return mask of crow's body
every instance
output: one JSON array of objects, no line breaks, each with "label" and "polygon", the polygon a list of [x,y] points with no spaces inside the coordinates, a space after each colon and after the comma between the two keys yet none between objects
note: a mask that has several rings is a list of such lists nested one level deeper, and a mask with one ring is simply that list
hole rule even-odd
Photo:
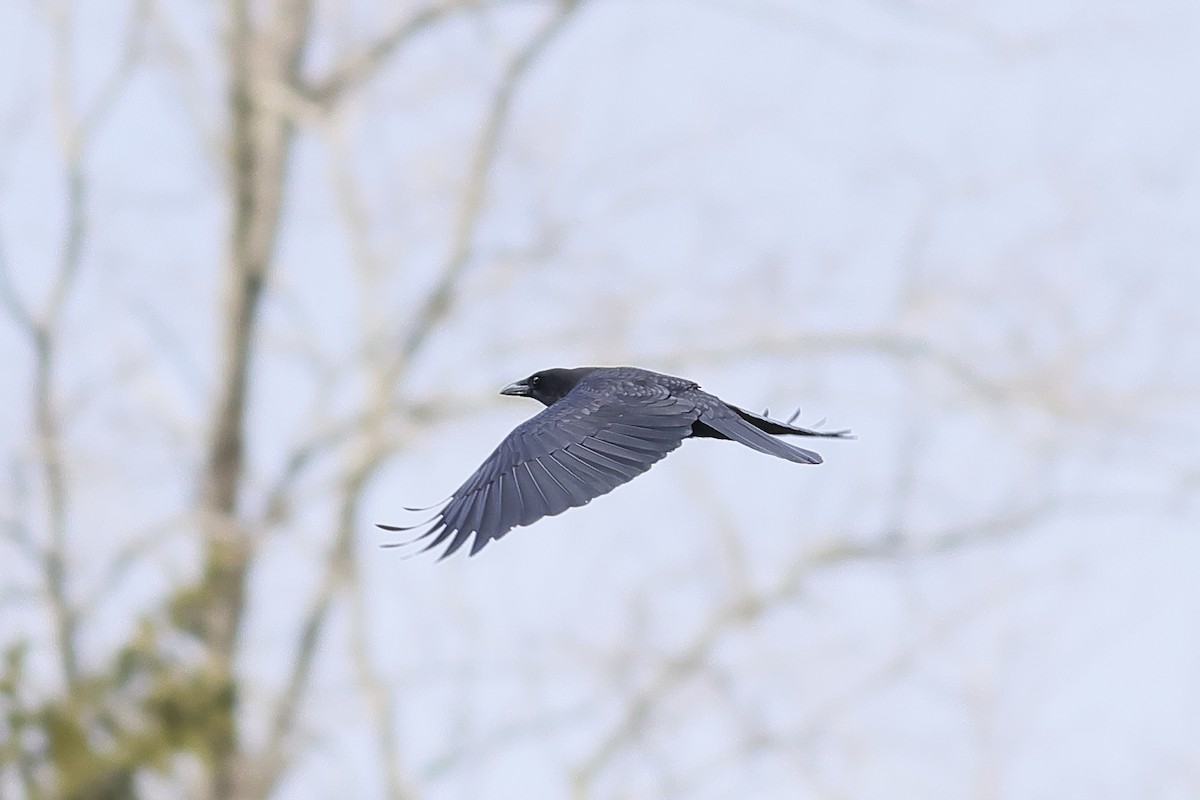
[{"label": "crow's body", "polygon": [[[820,455],[776,439],[773,434],[831,437],[845,436],[848,432],[820,432],[769,419],[727,404],[688,380],[631,367],[548,369],[505,387],[502,394],[534,397],[548,407],[513,430],[470,478],[451,497],[431,521],[415,527],[432,526],[417,539],[431,538],[425,551],[450,540],[442,558],[456,552],[474,534],[471,555],[512,529],[584,504],[643,473],[689,437],[727,438],[773,456],[804,464],[821,464]],[[379,525],[390,531],[414,529]]]}]

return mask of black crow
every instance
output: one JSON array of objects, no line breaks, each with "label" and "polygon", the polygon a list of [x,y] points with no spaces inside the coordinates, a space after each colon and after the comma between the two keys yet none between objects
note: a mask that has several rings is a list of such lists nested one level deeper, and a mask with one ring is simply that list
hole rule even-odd
[{"label": "black crow", "polygon": [[515,428],[430,521],[412,527],[377,526],[389,531],[405,531],[432,525],[413,542],[432,537],[421,553],[450,540],[442,559],[455,552],[474,534],[471,556],[512,529],[584,504],[643,473],[689,437],[709,437],[736,441],[764,453],[802,464],[821,464],[820,455],[774,438],[774,434],[829,437],[846,437],[849,431],[823,432],[797,427],[788,422],[775,421],[728,404],[685,379],[631,367],[547,369],[504,387],[500,394],[531,397],[547,406],[542,412]]}]

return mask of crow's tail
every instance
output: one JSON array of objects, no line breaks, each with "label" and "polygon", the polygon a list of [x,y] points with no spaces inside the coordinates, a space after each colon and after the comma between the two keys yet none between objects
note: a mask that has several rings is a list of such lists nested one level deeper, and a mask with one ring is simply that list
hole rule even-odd
[{"label": "crow's tail", "polygon": [[743,419],[758,429],[767,433],[777,435],[792,435],[837,438],[852,438],[849,430],[827,431],[821,431],[795,426],[791,423],[799,416],[800,410],[796,411],[786,422],[770,419],[767,411],[759,415],[734,406],[726,406]]},{"label": "crow's tail", "polygon": [[[739,409],[717,402],[703,410],[696,424],[708,429],[696,431],[696,435],[730,439],[763,453],[779,457],[796,463],[819,464],[823,461],[819,454],[784,442],[770,435],[771,431],[760,426],[759,421],[783,428],[781,432],[788,433],[804,431],[804,429],[793,429],[785,425],[751,415]],[[807,435],[825,435],[813,432]]]}]

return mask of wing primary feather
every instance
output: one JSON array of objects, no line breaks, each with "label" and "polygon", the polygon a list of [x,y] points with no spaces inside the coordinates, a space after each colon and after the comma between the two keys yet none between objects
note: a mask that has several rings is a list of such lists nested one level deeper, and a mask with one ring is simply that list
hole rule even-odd
[{"label": "wing primary feather", "polygon": [[456,532],[454,537],[449,544],[444,552],[438,558],[438,562],[448,557],[461,548],[470,536],[472,532],[468,529],[463,529]]},{"label": "wing primary feather", "polygon": [[472,492],[455,499],[443,512],[443,520],[449,533],[456,532],[462,529],[471,510],[474,493]]},{"label": "wing primary feather", "polygon": [[451,498],[447,497],[429,506],[423,507],[407,507],[401,506],[404,510],[412,512],[418,512],[427,511],[445,505]]},{"label": "wing primary feather", "polygon": [[468,534],[481,530],[484,517],[494,483],[494,481],[484,485],[473,496],[471,502],[471,512],[466,516],[461,532]]},{"label": "wing primary feather", "polygon": [[489,501],[485,507],[480,527],[477,531],[471,549],[471,555],[475,554],[488,542],[502,535],[510,526],[506,526],[505,518],[506,504],[505,481],[507,475],[511,481],[510,473],[503,473],[497,477],[493,483],[494,490],[490,495]]},{"label": "wing primary feather", "polygon": [[[423,553],[433,549],[441,544],[454,530],[450,528],[445,528],[429,543],[422,548],[419,552]],[[439,561],[446,556],[444,555],[438,558]]]},{"label": "wing primary feather", "polygon": [[470,548],[469,552],[469,556],[474,556],[492,539],[477,532]]},{"label": "wing primary feather", "polygon": [[376,527],[391,532],[405,532],[421,528],[438,518],[437,516],[434,517],[417,524],[406,526],[395,526],[378,523],[377,522]]},{"label": "wing primary feather", "polygon": [[505,474],[512,480],[515,494],[516,496],[516,504],[519,508],[523,503],[523,493],[517,479],[517,476],[520,465],[513,465],[515,466]]},{"label": "wing primary feather", "polygon": [[380,547],[389,549],[412,546],[433,535],[444,525],[439,519],[432,527],[411,538],[396,542],[381,543]]},{"label": "wing primary feather", "polygon": [[527,462],[523,462],[514,468],[514,474],[521,492],[523,502],[520,513],[519,525],[527,525],[550,513],[550,503]]},{"label": "wing primary feather", "polygon": [[377,527],[390,532],[408,532],[421,529],[434,523],[431,527],[410,538],[396,542],[384,543],[379,546],[386,548],[391,548],[410,545],[415,543],[431,535],[432,531],[442,524],[438,515],[417,525],[409,526],[389,526],[377,523]]}]

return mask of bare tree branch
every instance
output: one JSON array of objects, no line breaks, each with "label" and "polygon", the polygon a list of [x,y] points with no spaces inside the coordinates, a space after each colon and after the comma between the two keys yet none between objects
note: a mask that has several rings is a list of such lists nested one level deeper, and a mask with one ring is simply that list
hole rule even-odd
[{"label": "bare tree branch", "polygon": [[121,583],[132,568],[145,562],[154,551],[163,547],[185,531],[190,521],[187,515],[180,515],[154,524],[130,537],[116,552],[106,565],[101,575],[95,582],[93,589],[82,599],[81,606],[85,615],[89,609],[97,608],[104,599],[110,596]]},{"label": "bare tree branch", "polygon": [[1008,402],[1041,405],[1037,397],[1008,381],[986,375],[966,360],[929,340],[897,332],[881,331],[803,333],[779,335],[717,347],[696,347],[681,353],[646,353],[640,357],[643,362],[663,365],[721,363],[751,352],[762,355],[791,356],[802,353],[808,356],[845,355],[881,355],[901,361],[927,363],[974,395],[991,403]]},{"label": "bare tree branch", "polygon": [[305,88],[305,94],[327,107],[339,101],[346,92],[358,87],[363,81],[374,75],[384,61],[395,55],[402,45],[416,35],[453,13],[472,7],[474,2],[443,2],[420,10],[411,17],[401,21],[362,49],[348,56],[326,76]]},{"label": "bare tree branch", "polygon": [[867,696],[881,691],[894,684],[938,643],[966,627],[984,611],[1025,588],[1027,581],[1021,581],[1019,586],[1008,586],[985,592],[962,603],[943,616],[930,621],[925,629],[914,634],[893,653],[862,674],[855,676],[841,687],[828,687],[826,699],[805,715],[803,726],[798,730],[781,733],[758,732],[746,736],[743,744],[722,757],[707,760],[702,768],[688,774],[680,784],[678,796],[688,796],[722,770],[735,765],[741,758],[768,750],[774,750],[797,758],[813,749],[814,743],[830,730],[838,716],[851,710]]},{"label": "bare tree branch", "polygon": [[39,324],[34,318],[29,309],[19,296],[11,276],[11,268],[8,260],[2,227],[0,227],[0,306],[6,310],[14,323],[24,334],[32,339],[36,339]]},{"label": "bare tree branch", "polygon": [[383,63],[395,56],[401,48],[416,36],[456,13],[476,10],[514,0],[493,0],[489,3],[478,0],[445,0],[422,8],[406,19],[401,20],[365,46],[346,57],[324,77],[303,87],[302,93],[327,109],[339,102],[349,92],[355,90],[377,73]]},{"label": "bare tree branch", "polygon": [[350,566],[353,571],[350,581],[353,588],[350,599],[351,637],[351,656],[360,690],[378,737],[379,758],[382,765],[386,797],[390,800],[404,800],[416,795],[403,771],[397,724],[396,705],[392,691],[375,669],[371,661],[366,613],[365,590],[357,562],[351,558]]},{"label": "bare tree branch", "polygon": [[578,5],[573,3],[562,3],[509,64],[502,76],[485,119],[467,174],[452,235],[450,252],[434,288],[414,316],[408,334],[404,337],[391,372],[392,377],[402,374],[449,309],[453,293],[471,259],[474,236],[488,187],[489,177],[497,155],[499,141],[506,127],[514,96],[521,80],[569,20]]},{"label": "bare tree branch", "polygon": [[239,519],[245,455],[245,423],[250,362],[256,338],[256,319],[274,253],[294,133],[292,121],[264,108],[254,90],[264,80],[294,84],[305,52],[312,18],[312,0],[283,0],[275,5],[263,31],[255,30],[250,0],[227,0],[230,131],[227,177],[232,216],[225,270],[225,305],[221,322],[220,358],[205,463],[199,482],[199,504],[205,533],[203,639],[214,668],[228,687],[222,712],[226,722],[208,733],[212,770],[206,794],[215,800],[241,795],[243,781],[249,781],[237,739],[234,661],[245,601],[245,584],[255,545]]},{"label": "bare tree branch", "polygon": [[88,229],[86,213],[87,187],[83,161],[85,145],[105,119],[131,77],[137,62],[140,12],[137,8],[129,19],[119,61],[89,109],[77,117],[72,108],[74,69],[68,17],[64,5],[55,5],[50,10],[54,59],[51,77],[51,100],[64,162],[66,212],[61,249],[41,311],[37,314],[19,299],[4,249],[0,241],[0,301],[29,340],[34,356],[32,402],[37,457],[45,493],[45,543],[39,554],[54,629],[57,654],[67,687],[74,687],[80,677],[76,647],[78,612],[70,599],[67,570],[67,518],[69,502],[59,403],[54,395],[63,310],[80,273]]},{"label": "bare tree branch", "polygon": [[[334,542],[328,555],[326,570],[305,620],[290,676],[275,712],[265,758],[267,773],[274,781],[282,764],[285,742],[292,733],[299,704],[307,688],[318,643],[333,604],[353,570],[351,546],[356,525],[356,510],[366,483],[390,448],[376,430],[390,414],[395,375],[402,373],[446,309],[456,283],[469,260],[470,244],[482,205],[486,184],[517,85],[572,12],[572,6],[560,9],[535,34],[505,69],[487,115],[463,192],[451,252],[438,285],[417,318],[417,324],[398,357],[375,375],[369,409],[363,421],[366,427],[341,488]],[[357,657],[359,675],[370,706],[374,707],[385,757],[392,761],[387,751],[396,746],[389,700],[375,681],[364,651]],[[361,266],[370,258],[363,226],[354,224],[354,202],[343,186],[341,203]],[[286,487],[297,470],[317,451],[310,447],[295,452],[280,487]],[[409,796],[395,767],[389,769],[389,793],[394,798]]]},{"label": "bare tree branch", "polygon": [[202,69],[181,38],[172,27],[169,15],[162,9],[162,0],[147,0],[147,27],[157,34],[157,38],[171,74],[175,77],[181,96],[181,105],[190,122],[204,155],[206,164],[215,174],[221,171],[223,148],[222,137],[210,119],[213,115],[205,104],[203,88],[198,78]]},{"label": "bare tree branch", "polygon": [[[449,298],[469,261],[471,240],[481,212],[488,178],[516,89],[521,79],[576,7],[576,3],[564,3],[534,35],[504,70],[487,114],[464,187],[452,238],[452,248],[436,287],[418,312],[405,345],[384,373],[376,378],[378,385],[393,386],[448,308]],[[324,454],[357,436],[379,440],[379,425],[402,407],[372,402],[369,411],[320,430],[293,450],[281,474],[268,491],[265,505],[266,521],[276,523],[288,504],[287,495],[308,466]],[[333,181],[354,252],[356,264],[364,268],[375,261],[369,246],[366,226],[348,169],[339,168],[334,170]],[[405,415],[421,420],[444,416],[455,404],[443,401],[427,408],[435,414],[425,413],[420,405],[404,404]],[[468,7],[469,3],[448,3],[430,8],[418,15],[422,25],[430,24],[447,14]],[[373,282],[377,270],[369,268],[359,277],[366,282]],[[411,20],[403,26],[405,30],[416,31],[415,22]],[[400,33],[394,32],[387,38],[395,39]],[[368,342],[375,334],[367,332]]]},{"label": "bare tree branch", "polygon": [[864,541],[844,538],[806,550],[793,560],[772,587],[744,594],[733,594],[726,603],[714,611],[690,643],[664,661],[653,676],[633,693],[621,718],[598,743],[589,756],[572,771],[572,784],[575,797],[588,797],[590,785],[620,751],[635,744],[658,707],[674,689],[692,678],[708,664],[711,652],[729,631],[745,626],[781,605],[796,600],[805,582],[815,571],[868,561],[934,555],[1019,534],[1050,515],[1073,509],[1087,514],[1096,508],[1093,502],[1066,503],[1060,500],[1050,500],[1010,513],[947,529],[932,535],[903,537],[886,536]]},{"label": "bare tree branch", "polygon": [[84,139],[90,138],[100,127],[122,96],[123,92],[141,63],[143,51],[141,38],[151,14],[151,0],[135,0],[125,24],[118,62],[101,87],[91,104],[81,115],[78,125]]},{"label": "bare tree branch", "polygon": [[[392,398],[384,406],[374,406],[344,419],[316,426],[313,432],[294,446],[281,471],[265,492],[262,521],[267,526],[278,526],[288,519],[296,486],[315,463],[362,439],[369,439],[380,443],[387,452],[393,452],[404,440],[404,431],[397,435],[386,435],[379,430],[381,420],[399,417],[416,426],[426,426],[475,414],[486,407],[490,395],[399,402]],[[339,478],[339,486],[345,478]]]},{"label": "bare tree branch", "polygon": [[[70,146],[66,173],[67,210],[63,248],[42,319],[34,328],[32,340],[35,356],[33,392],[34,424],[38,444],[37,449],[46,491],[47,543],[43,550],[43,568],[55,626],[56,643],[65,679],[69,687],[78,681],[76,642],[77,614],[70,601],[66,569],[68,493],[59,419],[53,392],[56,358],[58,321],[68,293],[78,275],[85,233],[84,198],[85,186],[79,152]],[[60,84],[57,93],[70,92],[66,84]]]},{"label": "bare tree branch", "polygon": [[[357,463],[341,488],[333,544],[326,557],[325,570],[304,622],[288,679],[271,719],[271,728],[260,764],[261,793],[265,795],[278,779],[288,762],[286,756],[289,741],[295,733],[298,712],[309,684],[318,646],[335,602],[343,589],[355,579],[355,569],[352,548],[355,531],[359,528],[357,511],[365,485],[386,453],[385,444],[364,442]],[[381,734],[381,743],[391,767],[386,775],[390,798],[397,800],[410,796],[389,751],[395,746],[394,722],[390,702],[373,675],[363,644],[359,641],[354,655],[355,667],[366,693]],[[360,619],[356,626],[356,637],[363,636]]]}]

